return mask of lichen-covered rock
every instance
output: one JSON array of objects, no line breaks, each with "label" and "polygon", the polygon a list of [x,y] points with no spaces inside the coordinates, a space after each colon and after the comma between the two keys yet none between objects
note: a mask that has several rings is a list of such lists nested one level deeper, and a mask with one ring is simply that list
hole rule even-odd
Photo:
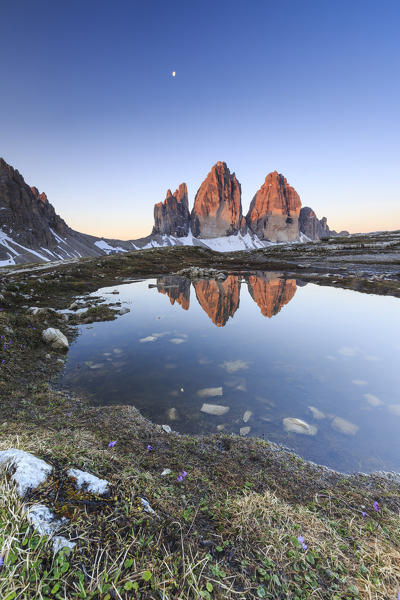
[{"label": "lichen-covered rock", "polygon": [[58,329],[52,328],[45,329],[42,334],[42,337],[45,342],[49,344],[55,349],[68,349],[69,345],[68,340],[64,334]]},{"label": "lichen-covered rock", "polygon": [[231,174],[225,162],[217,162],[201,185],[196,195],[191,217],[192,222],[191,226],[193,235],[199,238],[214,238],[229,235],[237,234],[241,228],[242,222],[241,187],[234,172]]},{"label": "lichen-covered rock", "polygon": [[154,223],[153,234],[170,235],[178,237],[183,237],[189,234],[190,216],[188,205],[188,194],[186,184],[182,183],[176,191],[172,195],[171,189],[167,191],[166,199],[154,206]]},{"label": "lichen-covered rock", "polygon": [[52,471],[52,467],[44,461],[25,451],[19,449],[11,448],[0,452],[0,468],[6,469],[7,471],[12,472],[11,478],[15,483],[19,494],[22,498],[29,489],[35,489],[47,480]]},{"label": "lichen-covered rock", "polygon": [[68,472],[68,476],[76,480],[76,485],[79,491],[82,489],[97,495],[102,495],[106,494],[109,490],[109,483],[107,480],[101,479],[87,472],[75,468],[71,468]]},{"label": "lichen-covered rock", "polygon": [[301,205],[300,197],[294,189],[288,183],[284,176],[275,171],[266,176],[265,181],[253,198],[246,219],[249,229],[261,239],[276,242],[294,241],[299,239],[299,226],[298,222]]}]

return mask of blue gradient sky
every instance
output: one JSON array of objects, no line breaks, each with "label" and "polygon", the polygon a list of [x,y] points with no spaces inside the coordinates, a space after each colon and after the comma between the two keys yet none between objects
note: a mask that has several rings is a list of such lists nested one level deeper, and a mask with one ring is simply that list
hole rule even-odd
[{"label": "blue gradient sky", "polygon": [[400,1],[339,0],[179,1],[91,1],[1,0],[0,155],[22,173],[28,183],[46,192],[59,214],[76,230],[112,237],[134,238],[151,232],[153,204],[164,199],[167,188],[175,189],[181,181],[187,181],[191,205],[200,183],[217,160],[225,160],[242,185],[244,211],[268,172],[277,168],[299,192],[303,204],[312,206],[319,217],[326,216],[331,227],[356,231],[400,228],[400,44],[399,37]]}]

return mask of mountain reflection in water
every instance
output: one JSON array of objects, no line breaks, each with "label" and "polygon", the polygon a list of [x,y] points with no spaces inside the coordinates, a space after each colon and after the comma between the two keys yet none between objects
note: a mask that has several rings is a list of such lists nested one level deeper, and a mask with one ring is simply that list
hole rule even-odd
[{"label": "mountain reflection in water", "polygon": [[[273,272],[263,272],[242,277],[237,275],[228,275],[225,280],[207,279],[194,280],[193,285],[198,303],[217,327],[225,326],[229,318],[233,317],[239,306],[241,281],[246,281],[250,295],[259,307],[263,316],[270,318],[279,313],[283,306],[287,304],[295,296],[297,284],[295,279],[284,279],[282,274]],[[176,301],[183,309],[188,310],[190,305],[190,280],[177,275],[169,275],[157,278],[157,288],[160,293],[168,295],[172,306]]]},{"label": "mountain reflection in water", "polygon": [[79,336],[71,344],[61,383],[88,396],[95,405],[133,405],[146,417],[159,424],[167,424],[180,433],[230,433],[261,437],[288,446],[306,458],[340,470],[400,470],[400,373],[398,368],[399,340],[395,327],[398,321],[399,299],[365,294],[302,282],[279,273],[257,271],[194,281],[175,275],[161,276],[157,279],[136,281],[97,291],[112,305],[129,306],[130,312],[113,321],[79,325]]}]

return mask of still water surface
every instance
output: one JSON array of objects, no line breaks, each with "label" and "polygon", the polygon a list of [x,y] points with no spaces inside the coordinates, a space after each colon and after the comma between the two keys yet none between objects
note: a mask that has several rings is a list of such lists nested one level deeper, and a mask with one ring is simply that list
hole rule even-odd
[{"label": "still water surface", "polygon": [[[193,284],[181,277],[169,276],[99,290],[109,302],[119,301],[132,311],[114,321],[80,326],[80,336],[71,346],[65,371],[61,382],[64,387],[85,391],[96,405],[132,404],[155,423],[165,424],[182,433],[232,432],[261,437],[286,445],[307,459],[344,471],[400,470],[400,337],[399,300],[299,282],[263,272],[246,277],[229,276],[225,281],[201,280]],[[219,416],[203,410],[225,412]],[[120,295],[108,294],[116,288]],[[300,419],[303,424],[290,419]]]}]

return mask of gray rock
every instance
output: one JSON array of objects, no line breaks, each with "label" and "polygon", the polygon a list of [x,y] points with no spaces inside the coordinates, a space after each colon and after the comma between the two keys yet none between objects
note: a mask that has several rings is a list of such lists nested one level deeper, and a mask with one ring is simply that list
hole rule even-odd
[{"label": "gray rock", "polygon": [[216,416],[220,416],[225,414],[230,410],[229,406],[218,405],[206,403],[203,403],[203,404],[200,410],[205,413],[208,414]]},{"label": "gray rock", "polygon": [[49,328],[42,332],[42,337],[45,342],[49,344],[56,349],[68,349],[69,347],[68,339],[66,337],[59,329]]}]

